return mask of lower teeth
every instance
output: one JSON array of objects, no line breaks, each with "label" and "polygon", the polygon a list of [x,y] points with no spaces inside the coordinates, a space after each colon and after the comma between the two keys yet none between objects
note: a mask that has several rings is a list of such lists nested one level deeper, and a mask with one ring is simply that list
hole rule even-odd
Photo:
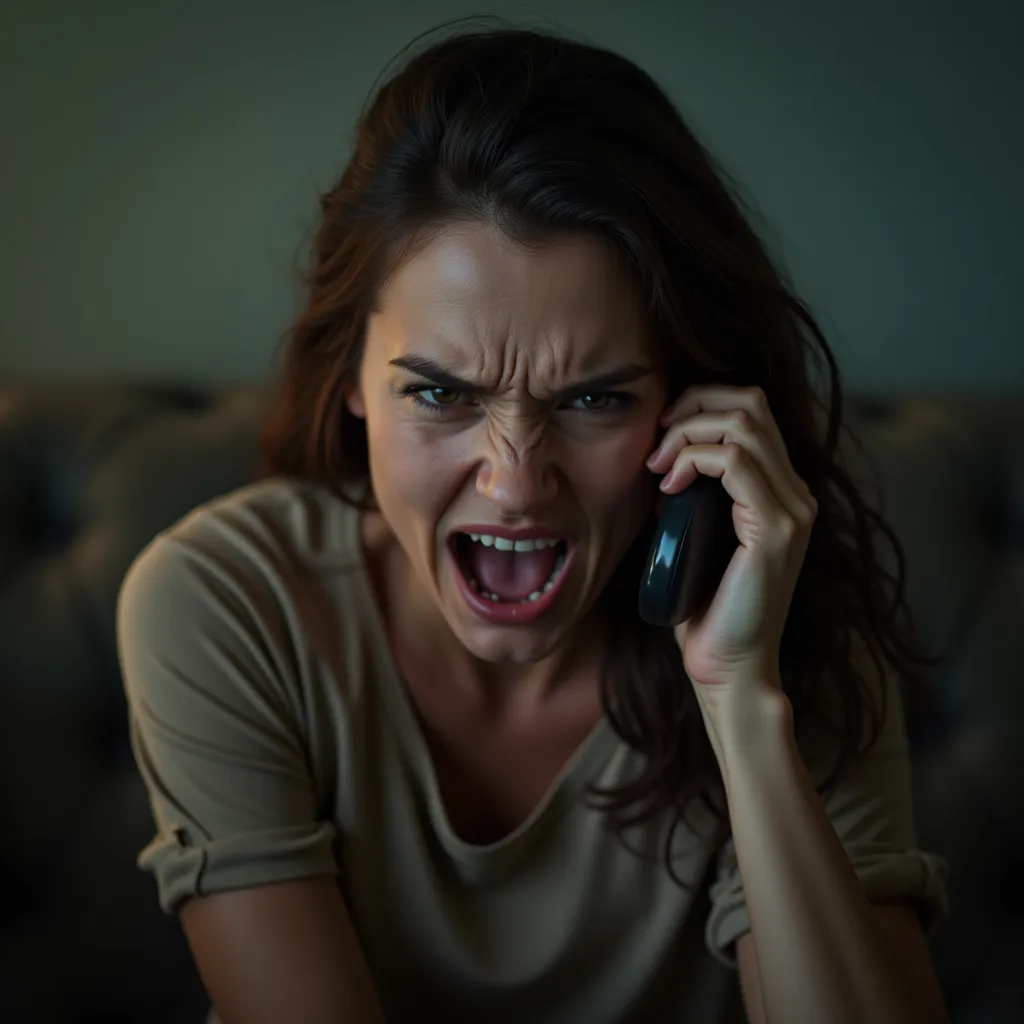
[{"label": "lower teeth", "polygon": [[538,600],[552,589],[565,563],[565,554],[559,554],[551,574],[541,591],[534,591],[525,598],[514,601],[506,601],[495,593],[480,590],[479,584],[473,577],[468,577],[468,582],[473,590],[479,592],[481,596],[493,602],[510,603],[529,603]]}]

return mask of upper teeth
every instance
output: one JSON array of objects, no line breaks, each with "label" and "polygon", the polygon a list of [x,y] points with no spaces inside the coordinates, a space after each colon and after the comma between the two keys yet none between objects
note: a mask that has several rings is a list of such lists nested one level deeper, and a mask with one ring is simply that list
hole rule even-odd
[{"label": "upper teeth", "polygon": [[507,551],[526,552],[554,546],[559,543],[559,538],[543,538],[523,539],[514,541],[508,538],[485,534],[474,534],[469,534],[472,541],[480,543],[488,547],[494,546],[497,550]]}]

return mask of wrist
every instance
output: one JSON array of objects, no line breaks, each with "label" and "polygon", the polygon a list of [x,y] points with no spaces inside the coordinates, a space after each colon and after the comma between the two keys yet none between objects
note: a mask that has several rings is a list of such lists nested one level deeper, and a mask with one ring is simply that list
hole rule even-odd
[{"label": "wrist", "polygon": [[702,695],[701,705],[705,721],[724,779],[747,770],[760,771],[770,769],[772,763],[796,750],[792,705],[779,686],[767,683],[759,683],[750,686],[723,688],[721,692]]}]

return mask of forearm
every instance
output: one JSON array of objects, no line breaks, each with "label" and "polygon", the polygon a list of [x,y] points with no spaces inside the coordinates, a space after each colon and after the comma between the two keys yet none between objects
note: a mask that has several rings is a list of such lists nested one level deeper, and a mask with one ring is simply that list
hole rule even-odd
[{"label": "forearm", "polygon": [[281,1021],[305,1024],[382,1024],[384,1016],[357,936],[335,879],[327,875],[218,893],[192,899],[183,906],[180,918],[206,988],[223,1024],[276,1024]]},{"label": "forearm", "polygon": [[723,774],[734,843],[748,908],[758,963],[766,1020],[791,1024],[809,1022],[893,1024],[944,1020],[942,1009],[928,1010],[930,993],[914,991],[892,956],[887,956],[886,939],[824,809],[795,743],[790,705],[782,693],[767,685],[757,687],[757,697],[735,713],[720,713],[708,722]]}]

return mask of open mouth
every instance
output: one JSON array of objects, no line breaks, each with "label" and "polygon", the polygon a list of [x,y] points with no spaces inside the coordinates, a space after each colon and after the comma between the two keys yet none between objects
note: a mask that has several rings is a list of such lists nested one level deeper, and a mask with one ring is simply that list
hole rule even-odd
[{"label": "open mouth", "polygon": [[460,589],[473,609],[486,618],[522,622],[544,613],[553,601],[567,573],[567,567],[571,560],[569,541],[558,537],[512,538],[485,533],[457,532],[450,535],[449,544],[458,572]]},{"label": "open mouth", "polygon": [[494,535],[457,533],[453,538],[455,553],[460,568],[470,587],[486,599],[496,603],[526,603],[536,601],[554,589],[565,566],[567,553],[567,542],[557,538],[538,538],[516,541]]}]

